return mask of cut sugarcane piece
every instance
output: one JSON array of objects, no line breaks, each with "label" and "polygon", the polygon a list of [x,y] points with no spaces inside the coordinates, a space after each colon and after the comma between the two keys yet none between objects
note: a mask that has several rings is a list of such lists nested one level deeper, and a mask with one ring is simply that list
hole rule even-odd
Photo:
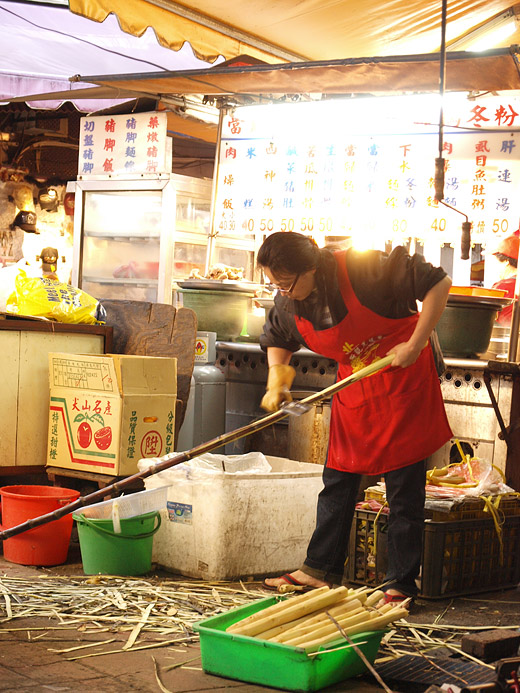
[{"label": "cut sugarcane piece", "polygon": [[[391,623],[407,616],[409,611],[402,607],[396,607],[387,613],[346,627],[338,621],[346,634],[350,636],[367,631],[381,630]],[[299,643],[298,647],[304,648],[307,653],[315,651],[321,646],[337,639],[341,638],[341,633],[335,628],[333,632],[327,634],[316,638]]]},{"label": "cut sugarcane piece", "polygon": [[257,612],[248,617],[230,625],[226,630],[228,632],[237,632],[241,627],[265,618],[275,613],[279,613],[287,608],[292,607],[295,603],[302,604],[320,594],[323,594],[331,591],[327,585],[304,594],[284,599],[265,609]]},{"label": "cut sugarcane piece", "polygon": [[383,598],[385,593],[381,590],[375,590],[375,591],[368,595],[365,601],[365,606],[369,607],[370,606],[374,606]]},{"label": "cut sugarcane piece", "polygon": [[[321,623],[309,632],[302,628],[299,633],[295,634],[289,639],[284,640],[283,644],[294,646],[302,646],[301,643],[305,643],[310,640],[314,640],[329,634],[333,634],[338,632],[336,627],[329,619],[328,622]],[[349,627],[361,623],[366,624],[370,619],[368,613],[364,610],[351,616],[339,617],[335,620],[343,627]]]},{"label": "cut sugarcane piece", "polygon": [[314,595],[303,603],[300,598],[294,598],[294,605],[284,609],[279,612],[275,612],[260,619],[246,624],[242,623],[236,624],[238,627],[233,629],[232,633],[243,635],[254,636],[265,631],[296,619],[322,608],[333,605],[347,596],[348,592],[347,587],[341,587],[334,589],[329,589],[327,592]]},{"label": "cut sugarcane piece", "polygon": [[301,624],[307,625],[316,622],[320,619],[325,617],[326,612],[330,612],[334,616],[348,612],[353,613],[356,609],[363,608],[361,602],[357,599],[349,597],[339,602],[334,607],[324,607],[300,618],[270,629],[261,633],[257,634],[258,638],[276,641],[277,636]]},{"label": "cut sugarcane piece", "polygon": [[[307,626],[304,624],[294,629],[289,634],[283,634],[277,638],[269,641],[276,642],[283,644],[297,645],[297,640],[304,639],[319,632],[327,632],[323,629],[329,628],[331,622],[328,618],[317,623]],[[361,609],[347,615],[335,619],[340,623],[344,623],[353,624],[367,619],[367,612]]]},{"label": "cut sugarcane piece", "polygon": [[293,638],[296,634],[304,632],[310,632],[324,624],[331,623],[327,614],[331,614],[335,618],[349,617],[361,613],[366,613],[364,607],[359,603],[350,609],[335,607],[328,609],[321,610],[320,614],[314,615],[313,614],[297,623],[294,621],[286,625],[290,627],[283,631],[278,635],[268,638],[273,642],[284,642]]}]

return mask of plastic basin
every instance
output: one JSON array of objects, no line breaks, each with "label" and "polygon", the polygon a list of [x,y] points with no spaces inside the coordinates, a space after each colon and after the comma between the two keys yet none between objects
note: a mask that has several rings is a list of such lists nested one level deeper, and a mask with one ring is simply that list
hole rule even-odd
[{"label": "plastic basin", "polygon": [[[207,673],[241,681],[294,691],[315,691],[363,673],[368,669],[353,648],[334,649],[346,644],[344,640],[335,641],[322,648],[319,655],[308,656],[303,649],[225,632],[229,625],[276,603],[277,599],[272,597],[214,616],[195,625],[200,634],[201,655],[203,670]],[[357,645],[371,664],[375,661],[384,630],[355,634],[351,639]]]}]

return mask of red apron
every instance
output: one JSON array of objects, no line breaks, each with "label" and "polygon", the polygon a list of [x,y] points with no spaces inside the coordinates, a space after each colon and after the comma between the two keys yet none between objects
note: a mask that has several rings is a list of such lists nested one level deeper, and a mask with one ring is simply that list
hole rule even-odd
[{"label": "red apron", "polygon": [[[435,369],[432,349],[429,343],[415,363],[406,368],[390,368],[348,386],[333,397],[327,466],[338,470],[371,475],[377,475],[415,463],[438,450],[452,435],[445,411],[438,376]],[[339,287],[349,313],[338,325],[324,330],[316,331],[308,320],[295,316],[297,328],[311,350],[338,362],[338,381],[386,355],[392,346],[408,341],[419,318],[418,314],[399,319],[392,319],[380,316],[361,304],[354,293],[346,270],[345,259],[346,250],[336,253]]]}]

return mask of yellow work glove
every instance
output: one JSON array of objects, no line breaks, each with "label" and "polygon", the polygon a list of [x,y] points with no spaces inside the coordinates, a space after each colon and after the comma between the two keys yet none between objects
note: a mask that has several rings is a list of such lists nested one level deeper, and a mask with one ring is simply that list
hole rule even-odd
[{"label": "yellow work glove", "polygon": [[265,410],[271,412],[277,411],[283,402],[292,402],[292,397],[289,391],[295,377],[296,371],[292,366],[283,364],[275,364],[269,368],[267,383],[267,390],[261,402],[261,407]]}]

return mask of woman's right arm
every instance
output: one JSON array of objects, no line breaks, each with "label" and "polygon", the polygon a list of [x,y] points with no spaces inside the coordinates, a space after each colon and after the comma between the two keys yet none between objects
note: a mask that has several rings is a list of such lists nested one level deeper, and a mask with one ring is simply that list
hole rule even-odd
[{"label": "woman's right arm", "polygon": [[287,365],[289,364],[293,353],[292,351],[283,348],[277,347],[267,347],[267,358],[269,367],[280,364]]}]

